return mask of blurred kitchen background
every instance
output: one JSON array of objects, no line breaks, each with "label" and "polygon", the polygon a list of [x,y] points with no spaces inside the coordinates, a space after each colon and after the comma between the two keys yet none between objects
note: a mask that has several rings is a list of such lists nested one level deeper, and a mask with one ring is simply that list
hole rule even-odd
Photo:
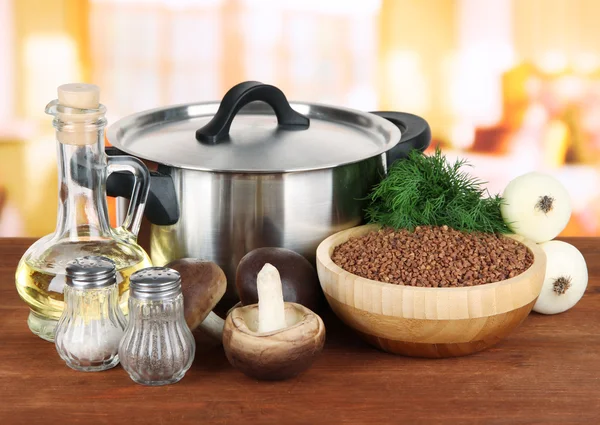
[{"label": "blurred kitchen background", "polygon": [[563,235],[600,235],[600,39],[600,0],[60,0],[0,0],[0,236],[40,236],[54,231],[57,199],[55,146],[50,117],[44,114],[45,104],[56,97],[56,86],[69,82],[91,82],[101,86],[101,102],[107,106],[109,122],[138,111],[162,105],[220,99],[228,88],[243,80],[258,80],[279,86],[290,99],[338,104],[365,110],[398,110],[419,114],[429,121],[434,135],[433,145],[441,145],[450,156],[467,157],[473,166],[472,172],[486,181],[491,192],[500,192],[511,178],[531,170],[549,171],[563,182],[572,194],[575,213]]}]

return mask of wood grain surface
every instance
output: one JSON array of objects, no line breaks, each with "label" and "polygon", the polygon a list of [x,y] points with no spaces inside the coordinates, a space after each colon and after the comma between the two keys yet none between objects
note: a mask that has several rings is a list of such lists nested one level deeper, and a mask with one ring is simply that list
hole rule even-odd
[{"label": "wood grain surface", "polygon": [[582,250],[590,270],[590,284],[582,300],[572,310],[557,316],[544,316],[532,313],[519,328],[497,345],[485,351],[465,357],[437,360],[406,358],[377,351],[344,326],[329,312],[322,313],[328,334],[325,349],[312,368],[295,379],[281,382],[261,382],[253,380],[230,367],[220,347],[205,350],[200,346],[191,370],[177,385],[153,388],[135,385],[120,367],[105,372],[89,374],[74,371],[66,367],[56,353],[53,345],[32,335],[26,325],[28,310],[18,297],[14,284],[14,271],[20,257],[33,240],[0,238],[0,424],[197,424],[202,423],[265,424],[401,424],[600,424],[600,238],[566,239]]}]

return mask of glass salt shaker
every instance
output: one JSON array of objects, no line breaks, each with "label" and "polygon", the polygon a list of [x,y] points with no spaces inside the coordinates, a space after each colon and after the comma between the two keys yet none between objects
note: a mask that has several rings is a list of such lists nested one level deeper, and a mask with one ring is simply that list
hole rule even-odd
[{"label": "glass salt shaker", "polygon": [[163,267],[150,267],[138,271],[130,276],[129,322],[119,348],[119,354],[122,367],[127,371],[134,382],[144,385],[163,385],[175,383],[182,379],[191,366],[195,353],[195,340],[185,321],[180,276],[178,272],[172,269]]},{"label": "glass salt shaker", "polygon": [[64,289],[65,307],[56,327],[55,346],[60,356],[70,368],[81,371],[100,371],[112,368],[119,363],[118,347],[126,326],[126,319],[118,304],[119,298],[115,264],[109,258],[98,256],[84,256],[69,262],[66,268],[66,285]]}]

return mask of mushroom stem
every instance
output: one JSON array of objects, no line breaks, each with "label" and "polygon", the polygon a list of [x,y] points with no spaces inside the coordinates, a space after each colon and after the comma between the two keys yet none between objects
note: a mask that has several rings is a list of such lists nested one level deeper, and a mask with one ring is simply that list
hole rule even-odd
[{"label": "mushroom stem", "polygon": [[263,333],[276,331],[287,327],[285,316],[284,302],[282,289],[282,285],[279,272],[272,264],[266,263],[258,274],[257,279],[258,305],[258,332]]},{"label": "mushroom stem", "polygon": [[214,339],[218,341],[222,341],[223,333],[223,329],[225,321],[215,313],[211,311],[198,328],[201,332]]}]

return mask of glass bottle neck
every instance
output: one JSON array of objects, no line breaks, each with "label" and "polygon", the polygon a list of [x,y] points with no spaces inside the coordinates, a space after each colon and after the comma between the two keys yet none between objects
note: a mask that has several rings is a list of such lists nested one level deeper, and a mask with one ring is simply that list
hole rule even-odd
[{"label": "glass bottle neck", "polygon": [[107,237],[111,237],[111,229],[108,218],[108,211],[106,199],[106,157],[104,151],[104,122],[93,125],[87,124],[84,130],[79,133],[65,127],[57,126],[56,135],[57,140],[59,199],[58,205],[57,224],[55,235],[62,239],[77,240],[84,238],[94,239]]}]

